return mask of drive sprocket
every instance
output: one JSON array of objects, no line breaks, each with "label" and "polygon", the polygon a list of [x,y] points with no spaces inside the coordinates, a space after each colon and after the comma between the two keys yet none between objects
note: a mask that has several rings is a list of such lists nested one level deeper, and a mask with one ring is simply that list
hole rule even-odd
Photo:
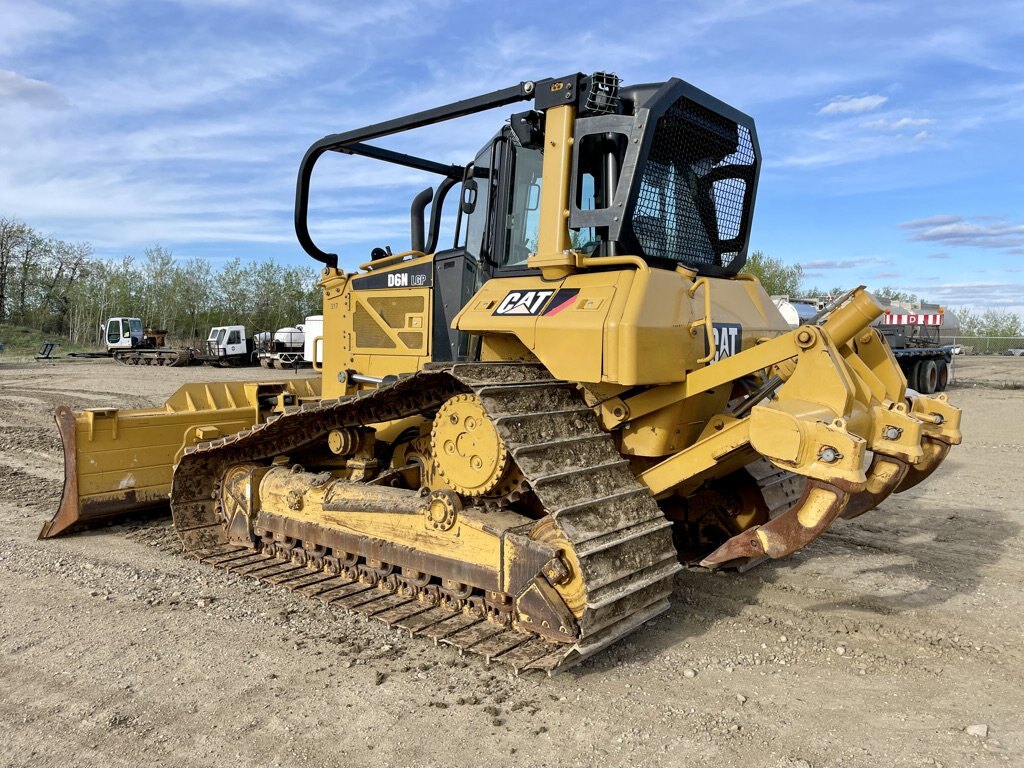
[{"label": "drive sprocket", "polygon": [[448,486],[464,496],[476,497],[486,495],[499,488],[509,472],[511,461],[506,447],[477,396],[473,394],[461,394],[448,399],[437,412],[431,431],[431,452],[437,470]]}]

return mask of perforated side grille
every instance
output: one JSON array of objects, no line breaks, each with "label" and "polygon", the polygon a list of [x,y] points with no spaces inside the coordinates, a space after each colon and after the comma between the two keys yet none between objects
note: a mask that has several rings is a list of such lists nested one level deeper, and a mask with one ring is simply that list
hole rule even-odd
[{"label": "perforated side grille", "polygon": [[402,297],[374,297],[367,300],[369,304],[384,320],[392,328],[397,329],[407,327],[406,316],[410,314],[423,314],[425,301],[423,296],[404,296]]},{"label": "perforated side grille", "polygon": [[754,177],[756,157],[750,133],[748,129],[682,96],[656,122],[647,162],[644,168],[632,217],[633,232],[646,256],[678,262],[697,269],[702,266],[729,267],[743,246],[746,208],[752,198],[750,186]]},{"label": "perforated side grille", "polygon": [[419,331],[406,331],[398,333],[399,339],[411,350],[419,350],[423,345],[423,333]]},{"label": "perforated side grille", "polygon": [[355,346],[359,348],[392,349],[396,347],[394,342],[383,328],[379,325],[362,304],[357,302],[353,318],[355,338]]}]

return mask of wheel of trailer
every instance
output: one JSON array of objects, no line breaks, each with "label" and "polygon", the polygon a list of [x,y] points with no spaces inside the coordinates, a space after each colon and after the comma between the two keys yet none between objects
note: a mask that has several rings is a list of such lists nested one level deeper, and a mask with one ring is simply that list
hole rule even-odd
[{"label": "wheel of trailer", "polygon": [[949,364],[944,360],[936,360],[937,372],[937,383],[936,392],[940,392],[945,391],[948,385],[950,373],[949,370]]},{"label": "wheel of trailer", "polygon": [[917,377],[917,389],[921,394],[930,395],[937,391],[938,379],[938,371],[935,359],[927,359],[920,362]]},{"label": "wheel of trailer", "polygon": [[911,374],[908,378],[908,386],[916,391],[916,392],[923,393],[921,389],[921,378],[925,360],[923,359],[919,359],[913,363],[913,366]]},{"label": "wheel of trailer", "polygon": [[260,358],[259,362],[261,366],[262,367],[266,369],[272,368],[269,360],[265,358]]}]

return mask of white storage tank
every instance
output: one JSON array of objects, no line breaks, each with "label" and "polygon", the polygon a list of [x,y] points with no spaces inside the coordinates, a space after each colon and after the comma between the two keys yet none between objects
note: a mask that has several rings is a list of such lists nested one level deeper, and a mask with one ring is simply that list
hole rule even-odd
[{"label": "white storage tank", "polygon": [[304,334],[302,326],[281,328],[274,333],[274,338],[275,346],[285,349],[294,350],[304,349]]},{"label": "white storage tank", "polygon": [[317,344],[316,338],[323,336],[323,315],[314,315],[305,317],[304,330],[304,353],[303,357],[306,362],[313,363],[317,365],[321,365],[323,361],[323,342],[322,338]]}]

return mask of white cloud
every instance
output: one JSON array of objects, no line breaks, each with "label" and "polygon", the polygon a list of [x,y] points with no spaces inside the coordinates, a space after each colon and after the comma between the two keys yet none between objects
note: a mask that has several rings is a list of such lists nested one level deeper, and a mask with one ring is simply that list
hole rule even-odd
[{"label": "white cloud", "polygon": [[74,22],[70,14],[46,6],[32,0],[16,0],[12,2],[0,0],[0,55],[7,55],[37,46],[41,39],[66,31],[72,27]]},{"label": "white cloud", "polygon": [[902,228],[914,229],[928,227],[959,222],[963,220],[961,216],[945,215],[938,215],[904,222],[898,225]]},{"label": "white cloud", "polygon": [[853,259],[821,259],[804,262],[800,265],[806,270],[814,270],[849,269],[861,267],[868,264],[886,263],[887,259],[876,257],[865,257]]},{"label": "white cloud", "polygon": [[934,124],[936,120],[929,118],[915,118],[905,117],[897,119],[892,119],[884,117],[864,123],[864,127],[879,130],[901,130],[907,128],[923,128]]},{"label": "white cloud", "polygon": [[42,81],[26,77],[10,70],[0,69],[0,101],[19,101],[29,105],[46,109],[62,108],[68,104],[67,100],[57,88],[50,84]]},{"label": "white cloud", "polygon": [[948,306],[953,305],[974,307],[983,309],[990,308],[998,308],[1016,312],[1024,311],[1024,283],[996,282],[972,282],[968,283],[950,283],[940,284],[929,288],[929,300],[936,301]]},{"label": "white cloud", "polygon": [[837,97],[820,109],[819,114],[829,115],[856,114],[874,110],[885,104],[888,100],[887,96],[875,94],[858,97]]},{"label": "white cloud", "polygon": [[976,247],[991,249],[1012,249],[1024,246],[1024,224],[1011,224],[993,217],[976,217],[975,221],[970,221],[958,216],[937,216],[928,218],[905,222],[898,226],[914,231],[909,238],[916,241],[942,243],[947,246]]},{"label": "white cloud", "polygon": [[893,136],[874,133],[868,134],[851,127],[844,127],[839,129],[804,134],[804,140],[798,143],[797,151],[776,161],[779,166],[797,168],[828,167],[870,162],[882,158],[906,154],[920,150],[924,140],[900,135]]}]

